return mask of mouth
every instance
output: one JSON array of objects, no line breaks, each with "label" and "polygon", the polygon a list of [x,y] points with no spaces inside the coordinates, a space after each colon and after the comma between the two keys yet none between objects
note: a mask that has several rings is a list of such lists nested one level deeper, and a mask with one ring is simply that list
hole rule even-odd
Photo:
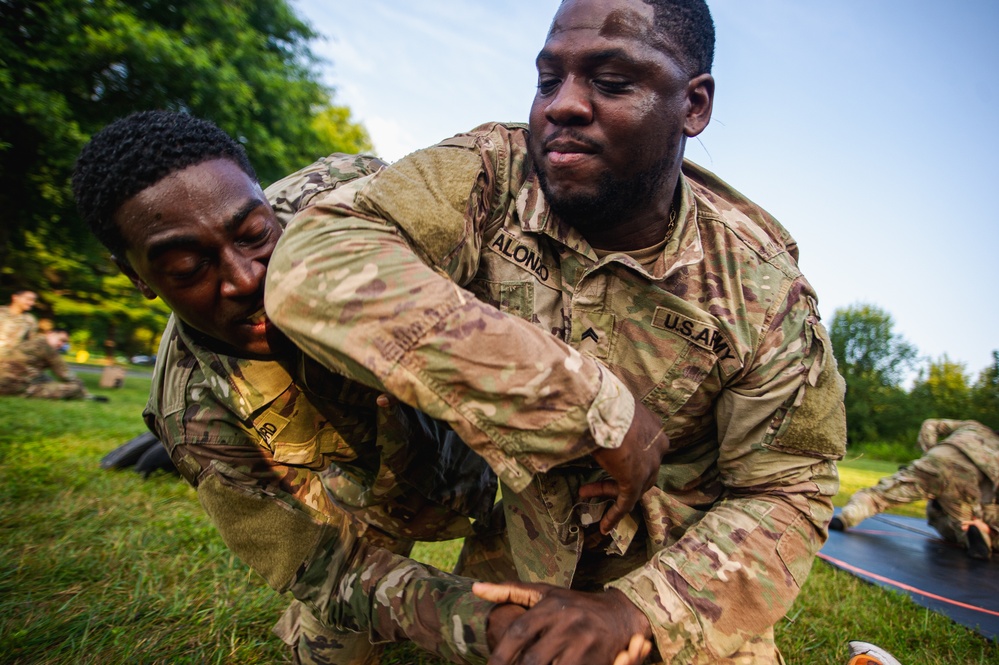
[{"label": "mouth", "polygon": [[592,141],[579,136],[568,136],[563,134],[559,136],[551,136],[545,140],[542,147],[546,160],[553,166],[573,166],[587,160],[599,152],[599,146]]},{"label": "mouth", "polygon": [[270,321],[262,304],[253,312],[238,323],[247,326],[256,331],[262,331],[270,325]]}]

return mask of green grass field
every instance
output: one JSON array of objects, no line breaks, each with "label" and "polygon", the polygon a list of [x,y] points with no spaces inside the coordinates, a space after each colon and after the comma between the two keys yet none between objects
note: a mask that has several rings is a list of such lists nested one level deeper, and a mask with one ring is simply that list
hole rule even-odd
[{"label": "green grass field", "polygon": [[[159,475],[144,481],[137,473],[101,471],[97,463],[105,453],[144,430],[140,415],[149,382],[130,377],[122,390],[95,390],[98,375],[82,375],[90,388],[111,398],[110,403],[46,402],[0,397],[0,663],[289,663],[284,646],[269,630],[288,603],[227,551],[200,508],[193,490],[173,476]],[[904,665],[999,662],[997,646],[900,596],[871,586],[818,562],[805,588],[786,619],[777,625],[778,642],[789,664],[846,664],[849,639],[863,639],[890,649]],[[841,505],[852,491],[894,471],[898,465],[860,458],[842,464],[843,489],[836,502]],[[447,569],[453,562],[458,545],[419,546],[416,556]],[[440,663],[406,645],[392,646],[384,662],[397,664]],[[921,515],[922,506],[910,506],[906,514]]]}]

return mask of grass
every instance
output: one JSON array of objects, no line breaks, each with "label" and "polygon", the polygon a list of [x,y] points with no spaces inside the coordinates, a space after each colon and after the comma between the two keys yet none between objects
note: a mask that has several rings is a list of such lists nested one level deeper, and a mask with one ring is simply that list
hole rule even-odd
[{"label": "grass", "polygon": [[[110,403],[29,401],[18,398],[0,397],[0,663],[290,663],[285,646],[269,631],[288,603],[227,551],[202,511],[193,490],[173,476],[157,475],[145,481],[132,471],[110,472],[98,468],[100,457],[144,429],[140,416],[149,381],[129,376],[121,390],[97,390],[98,374],[81,374],[91,390],[110,396]],[[999,648],[974,633],[914,604],[905,597],[866,584],[817,561],[808,583],[787,618],[777,625],[777,640],[789,664],[845,664],[848,639],[864,639],[892,650],[902,663],[941,664],[999,662]],[[852,491],[894,471],[897,465],[862,457],[842,464],[843,490],[836,500],[841,505]],[[389,648],[384,663],[432,665],[442,663],[407,644]],[[417,557],[446,569],[455,562],[457,544],[419,545]],[[922,507],[914,506],[904,512],[920,516]]]}]

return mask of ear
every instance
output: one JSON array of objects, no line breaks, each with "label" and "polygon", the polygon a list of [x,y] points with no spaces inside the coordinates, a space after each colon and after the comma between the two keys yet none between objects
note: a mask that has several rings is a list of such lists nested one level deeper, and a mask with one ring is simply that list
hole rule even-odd
[{"label": "ear", "polygon": [[114,255],[112,258],[121,271],[126,275],[133,284],[146,299],[152,300],[157,298],[157,294],[150,288],[148,284],[141,279],[127,261],[119,258]]},{"label": "ear", "polygon": [[684,125],[684,133],[688,138],[697,136],[705,129],[710,121],[713,106],[714,84],[713,78],[710,74],[704,73],[690,80],[687,89],[688,109]]}]

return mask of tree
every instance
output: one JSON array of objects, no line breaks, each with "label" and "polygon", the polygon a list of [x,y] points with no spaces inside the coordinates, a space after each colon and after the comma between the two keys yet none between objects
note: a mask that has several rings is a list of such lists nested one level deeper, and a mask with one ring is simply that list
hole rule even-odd
[{"label": "tree", "polygon": [[885,311],[871,304],[858,304],[845,308],[837,309],[834,313],[830,329],[834,355],[847,384],[846,404],[848,437],[851,442],[864,442],[880,440],[898,440],[908,435],[918,414],[914,414],[901,383],[906,373],[912,368],[917,356],[916,348],[895,332],[893,318]]},{"label": "tree", "polygon": [[0,0],[0,257],[0,289],[31,288],[41,293],[43,314],[87,317],[92,325],[119,330],[125,344],[148,308],[131,289],[125,295],[113,286],[117,274],[75,214],[69,182],[74,160],[89,136],[115,118],[137,110],[158,108],[185,111],[211,120],[242,142],[264,185],[330,152],[370,149],[365,131],[349,119],[349,110],[331,103],[331,91],[319,82],[309,44],[316,34],[281,0]]},{"label": "tree", "polygon": [[994,429],[999,429],[999,351],[992,351],[992,363],[982,371],[971,390],[971,397],[974,409],[975,419]]},{"label": "tree", "polygon": [[939,361],[931,362],[925,372],[921,372],[910,394],[911,399],[919,406],[924,418],[972,419],[976,416],[971,397],[972,392],[965,364],[952,362],[945,354]]}]

